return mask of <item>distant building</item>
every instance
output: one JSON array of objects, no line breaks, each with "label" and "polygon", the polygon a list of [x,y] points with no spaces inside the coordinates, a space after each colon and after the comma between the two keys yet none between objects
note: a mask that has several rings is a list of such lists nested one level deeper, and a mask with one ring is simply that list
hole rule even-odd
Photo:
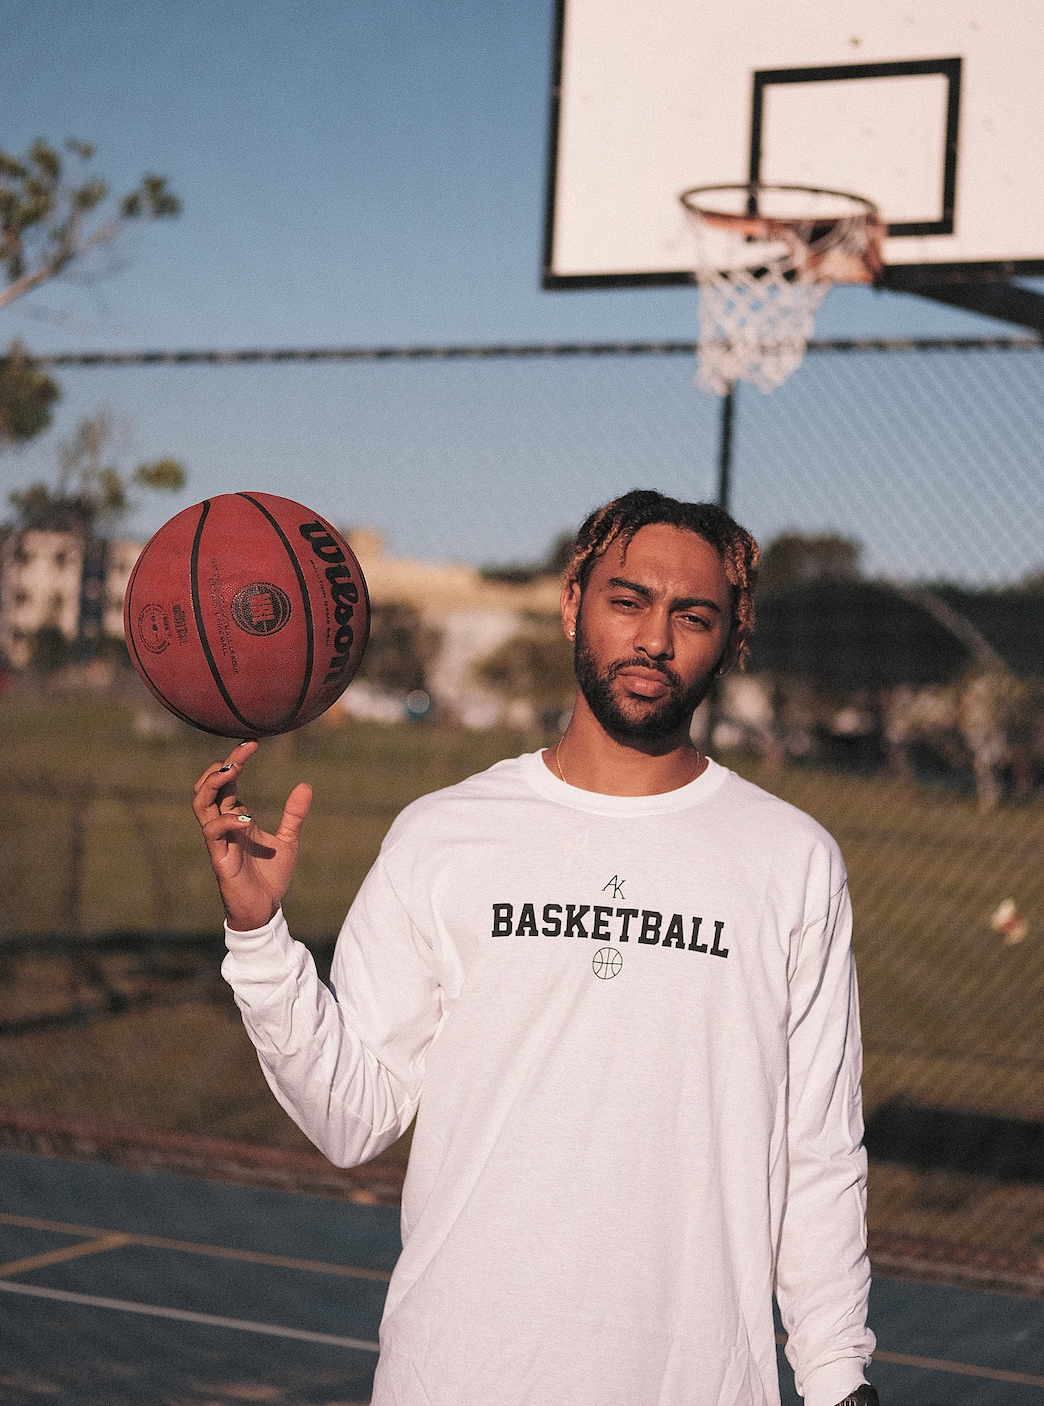
[{"label": "distant building", "polygon": [[477,567],[463,563],[432,562],[393,556],[386,552],[384,536],[377,530],[366,526],[348,530],[347,538],[362,568],[372,602],[379,604],[401,603],[416,607],[430,623],[440,626],[448,616],[461,612],[499,613],[516,616],[526,612],[558,615],[561,583],[557,577],[541,576],[523,584],[487,579]]},{"label": "distant building", "polygon": [[71,644],[79,642],[87,648],[101,634],[122,635],[123,594],[131,571],[143,544],[136,541],[95,539],[86,544],[78,534],[35,530],[7,530],[0,534],[0,650],[17,669],[30,662],[34,635],[43,627],[56,627]]},{"label": "distant building", "polygon": [[[477,680],[474,666],[496,648],[524,629],[527,618],[558,616],[561,584],[557,577],[541,576],[521,584],[489,579],[473,566],[460,563],[442,563],[395,557],[386,552],[383,535],[371,528],[358,528],[348,532],[348,540],[359,561],[373,606],[404,605],[416,610],[423,623],[439,633],[440,646],[426,671],[426,686],[437,706],[470,726],[487,727],[502,721],[523,722],[517,703],[513,705]],[[377,718],[378,712],[370,711],[373,694],[361,683],[350,687],[344,703],[349,710]],[[403,696],[402,715],[407,707]]]}]

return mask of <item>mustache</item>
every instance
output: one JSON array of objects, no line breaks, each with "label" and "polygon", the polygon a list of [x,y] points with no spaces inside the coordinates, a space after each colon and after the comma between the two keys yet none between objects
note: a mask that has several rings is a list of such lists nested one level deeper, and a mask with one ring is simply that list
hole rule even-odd
[{"label": "mustache", "polygon": [[674,689],[680,690],[684,687],[679,676],[664,663],[655,659],[643,658],[635,656],[629,659],[615,661],[606,669],[605,679],[607,683],[613,681],[623,670],[634,667],[652,670],[661,673]]}]

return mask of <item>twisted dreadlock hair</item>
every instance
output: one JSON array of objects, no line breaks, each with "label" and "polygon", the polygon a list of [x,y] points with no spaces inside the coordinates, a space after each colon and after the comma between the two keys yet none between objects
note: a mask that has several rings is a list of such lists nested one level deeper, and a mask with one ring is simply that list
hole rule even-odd
[{"label": "twisted dreadlock hair", "polygon": [[712,503],[685,503],[652,490],[636,489],[592,512],[580,528],[565,576],[566,585],[577,583],[582,593],[596,564],[613,542],[619,541],[624,549],[642,527],[663,524],[690,530],[718,550],[731,590],[732,610],[730,636],[737,641],[737,661],[742,669],[749,653],[749,640],[755,625],[754,590],[760,551],[755,539],[723,509]]}]

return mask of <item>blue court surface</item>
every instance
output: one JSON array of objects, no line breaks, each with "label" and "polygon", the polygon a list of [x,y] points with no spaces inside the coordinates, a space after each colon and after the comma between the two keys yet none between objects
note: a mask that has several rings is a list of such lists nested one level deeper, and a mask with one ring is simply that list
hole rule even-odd
[{"label": "blue court surface", "polygon": [[[399,1249],[398,1212],[383,1208],[213,1183],[186,1177],[0,1151],[0,1403],[76,1403],[80,1406],[235,1406],[248,1401],[284,1406],[347,1406],[369,1400],[382,1300]],[[879,1279],[871,1302],[880,1355],[871,1372],[885,1406],[1024,1406],[1044,1402],[1044,1303],[1014,1296]],[[784,1404],[799,1402],[780,1350]]]}]

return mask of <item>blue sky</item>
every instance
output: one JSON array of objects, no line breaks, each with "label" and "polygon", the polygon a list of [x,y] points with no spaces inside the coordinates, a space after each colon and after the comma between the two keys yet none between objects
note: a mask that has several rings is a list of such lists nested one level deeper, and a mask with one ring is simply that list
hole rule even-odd
[{"label": "blue sky", "polygon": [[[0,341],[19,336],[35,350],[250,347],[689,338],[695,334],[695,293],[679,289],[550,294],[539,287],[553,0],[388,0],[378,4],[349,0],[78,0],[0,0],[0,146],[18,153],[38,134],[59,142],[72,134],[97,144],[97,166],[118,192],[133,186],[143,171],[164,172],[185,204],[183,217],[142,232],[113,276],[86,283],[61,282],[0,313]],[[193,475],[179,507],[208,494],[252,485],[303,497],[342,521],[364,514],[385,526],[399,549],[454,555],[522,556],[518,532],[540,533],[539,514],[522,527],[461,527],[461,506],[436,524],[428,507],[407,527],[399,511],[403,482],[392,477],[386,494],[372,481],[358,512],[346,499],[358,488],[334,483],[338,444],[311,425],[312,476],[295,463],[292,442],[270,452],[247,428],[285,394],[304,424],[326,404],[318,380],[291,383],[257,374],[232,382],[193,424],[193,400],[168,372],[61,373],[65,398],[55,431],[29,450],[0,457],[0,492],[26,482],[52,463],[56,439],[104,400],[125,418],[141,456],[178,452]],[[833,291],[819,318],[820,335],[940,335],[1014,330],[913,298],[857,288]],[[144,508],[131,525],[138,531],[155,529],[172,504]],[[224,414],[244,427],[215,448],[214,422]],[[708,460],[713,458],[713,416],[696,413]]]}]

